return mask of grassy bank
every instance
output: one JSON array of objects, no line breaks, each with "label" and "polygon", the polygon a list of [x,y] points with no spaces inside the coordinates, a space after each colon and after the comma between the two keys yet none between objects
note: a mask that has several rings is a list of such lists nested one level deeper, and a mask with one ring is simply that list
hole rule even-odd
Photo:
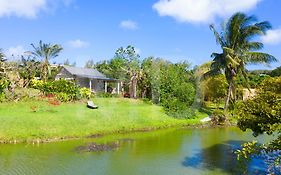
[{"label": "grassy bank", "polygon": [[181,120],[172,118],[166,115],[161,107],[159,106],[148,104],[138,100],[111,98],[98,98],[93,100],[100,108],[96,110],[91,110],[85,107],[85,103],[80,102],[72,103],[63,103],[58,106],[54,106],[45,101],[33,101],[6,103],[0,103],[0,142],[29,142],[40,141],[57,140],[71,138],[78,138],[98,134],[105,134],[117,132],[128,132],[134,130],[160,128],[193,124],[198,124],[201,117],[206,117],[206,114],[198,113],[198,118],[187,120]]}]

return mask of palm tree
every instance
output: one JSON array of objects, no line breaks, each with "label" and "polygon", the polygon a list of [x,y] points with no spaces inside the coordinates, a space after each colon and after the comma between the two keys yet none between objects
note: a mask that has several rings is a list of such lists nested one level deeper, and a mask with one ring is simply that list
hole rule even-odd
[{"label": "palm tree", "polygon": [[221,47],[223,53],[213,53],[211,56],[213,59],[210,69],[203,77],[206,77],[219,74],[224,73],[228,83],[228,91],[224,107],[224,113],[226,117],[227,111],[230,99],[234,97],[235,84],[235,79],[239,73],[241,75],[247,80],[247,74],[245,66],[251,63],[263,63],[267,64],[271,62],[276,61],[275,57],[271,55],[266,53],[258,52],[257,51],[263,48],[263,43],[253,40],[258,36],[265,35],[267,30],[271,28],[270,22],[265,21],[261,22],[257,22],[257,19],[253,16],[248,16],[242,13],[236,13],[225,23],[222,26],[221,32],[218,32],[212,24],[210,28],[214,33],[217,42]]},{"label": "palm tree", "polygon": [[35,51],[31,52],[34,56],[40,59],[42,59],[41,66],[41,78],[45,81],[47,81],[48,77],[51,73],[51,68],[49,62],[49,60],[58,56],[59,54],[63,49],[60,45],[56,44],[50,44],[43,43],[40,39],[39,46],[34,46],[36,45],[32,44],[31,45]]}]

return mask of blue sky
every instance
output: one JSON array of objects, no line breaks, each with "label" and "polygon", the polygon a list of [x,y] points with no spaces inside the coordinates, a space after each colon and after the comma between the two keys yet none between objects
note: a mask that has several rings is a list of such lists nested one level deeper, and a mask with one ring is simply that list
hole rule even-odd
[{"label": "blue sky", "polygon": [[[126,0],[90,0],[92,1],[81,0],[0,0],[0,46],[8,57],[21,55],[24,51],[31,50],[31,43],[38,43],[40,39],[47,43],[55,43],[60,44],[65,48],[59,57],[53,60],[61,64],[66,58],[72,62],[76,62],[78,66],[84,66],[85,62],[90,59],[97,61],[112,58],[116,49],[122,46],[132,45],[136,47],[142,58],[150,56],[161,57],[174,62],[179,61],[187,60],[194,65],[198,65],[211,60],[210,56],[212,52],[219,52],[220,48],[216,44],[212,33],[209,29],[208,25],[213,23],[218,27],[222,20],[228,17],[235,12],[240,11],[256,15],[259,20],[269,20],[274,28],[264,37],[259,39],[265,42],[265,51],[281,60],[281,21],[280,19],[281,13],[280,9],[281,5],[281,0],[169,0],[144,0],[140,1]],[[273,64],[271,68],[262,66],[250,66],[249,69],[260,68],[270,69],[280,65],[280,62]]]}]

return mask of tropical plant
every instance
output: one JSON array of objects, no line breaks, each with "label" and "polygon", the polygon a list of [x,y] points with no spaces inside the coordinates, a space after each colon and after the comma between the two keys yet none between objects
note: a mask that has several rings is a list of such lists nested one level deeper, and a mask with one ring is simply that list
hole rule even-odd
[{"label": "tropical plant", "polygon": [[22,57],[20,64],[18,66],[18,71],[21,78],[24,82],[23,83],[23,87],[28,87],[32,79],[33,79],[37,76],[35,75],[39,75],[40,72],[38,71],[40,68],[40,62],[36,60],[36,59],[29,56],[27,58],[23,56]]},{"label": "tropical plant", "polygon": [[265,63],[267,64],[273,61],[277,61],[275,57],[271,55],[266,53],[258,52],[257,51],[263,48],[263,43],[255,41],[253,40],[258,36],[266,34],[266,31],[272,27],[268,21],[258,22],[254,16],[248,16],[242,13],[236,13],[225,23],[222,26],[221,32],[219,32],[215,29],[214,25],[211,25],[210,28],[214,33],[217,42],[221,47],[223,53],[214,53],[210,56],[214,59],[213,60],[210,71],[205,74],[205,78],[206,77],[219,74],[224,73],[228,83],[228,91],[227,96],[225,101],[224,112],[225,116],[227,115],[227,111],[230,99],[235,100],[235,78],[240,74],[247,80],[247,74],[245,66],[250,63]]},{"label": "tropical plant", "polygon": [[39,41],[39,45],[37,46],[36,46],[33,44],[30,45],[35,49],[31,52],[32,54],[33,55],[38,58],[41,59],[41,78],[43,81],[47,81],[48,79],[48,75],[52,74],[51,73],[51,71],[50,62],[49,64],[50,59],[57,57],[59,54],[63,49],[60,45],[56,44],[48,44],[44,43],[41,41]]}]

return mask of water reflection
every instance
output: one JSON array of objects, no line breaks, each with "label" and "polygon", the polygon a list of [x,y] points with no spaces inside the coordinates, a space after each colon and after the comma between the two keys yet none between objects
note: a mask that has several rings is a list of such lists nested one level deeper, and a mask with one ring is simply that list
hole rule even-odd
[{"label": "water reflection", "polygon": [[[132,134],[111,136],[86,140],[71,141],[58,143],[44,144],[39,146],[27,145],[0,145],[0,174],[21,174],[33,175],[37,174],[50,175],[73,174],[123,175],[139,175],[148,174],[148,175],[183,174],[241,174],[242,170],[237,163],[233,150],[237,148],[242,142],[252,140],[253,138],[250,133],[243,133],[237,129],[230,128],[226,129],[192,129],[168,130],[144,133],[136,133]],[[120,146],[117,150],[97,153],[91,152],[78,153],[74,151],[77,146],[86,145],[91,142],[95,142],[103,144],[112,141],[117,142]]]}]

